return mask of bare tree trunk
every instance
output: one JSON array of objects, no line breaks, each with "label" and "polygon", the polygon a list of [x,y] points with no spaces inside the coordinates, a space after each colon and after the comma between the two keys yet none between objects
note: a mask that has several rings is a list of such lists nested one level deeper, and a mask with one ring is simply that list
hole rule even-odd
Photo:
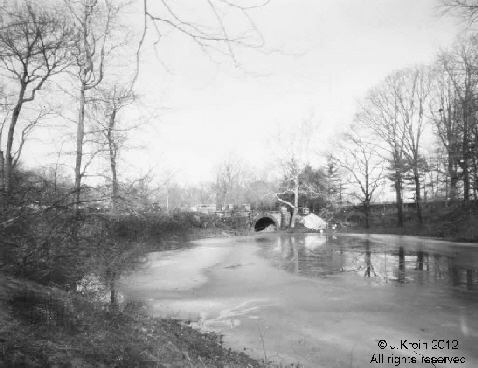
[{"label": "bare tree trunk", "polygon": [[450,183],[448,192],[450,201],[455,201],[457,196],[457,186],[459,179],[457,171],[455,168],[453,156],[450,154],[448,154],[448,173],[450,177]]},{"label": "bare tree trunk", "polygon": [[[469,164],[468,160],[469,156],[469,140],[468,136],[469,132],[468,127],[468,114],[463,117],[463,130],[462,153],[462,160],[460,160],[460,165],[462,169],[463,173],[463,198],[466,203],[470,200],[470,185]],[[468,110],[466,105],[463,110]]]},{"label": "bare tree trunk", "polygon": [[414,171],[415,192],[415,200],[418,223],[421,224],[419,225],[423,224],[423,219],[422,206],[421,201],[422,203],[421,196],[421,190],[419,174],[417,168],[415,167],[413,171]]},{"label": "bare tree trunk", "polygon": [[462,166],[463,170],[463,196],[464,194],[463,200],[467,203],[470,199],[470,181],[469,168],[465,158]]},{"label": "bare tree trunk", "polygon": [[394,186],[396,194],[397,217],[398,221],[398,225],[399,227],[403,227],[404,226],[403,215],[403,206],[402,191],[401,178],[401,174],[397,171],[396,170],[395,175]]},{"label": "bare tree trunk", "polygon": [[473,194],[473,198],[475,201],[478,200],[478,154],[476,151],[478,147],[478,121],[474,120],[474,127],[473,131],[474,141],[472,146],[474,147],[475,152],[471,152],[472,156],[472,171],[473,177],[472,181],[473,185],[472,184]]},{"label": "bare tree trunk", "polygon": [[119,188],[117,176],[116,171],[116,163],[113,159],[111,163],[112,171],[113,175],[112,176],[112,198],[111,205],[112,211],[115,215],[118,211],[118,206]]},{"label": "bare tree trunk", "polygon": [[460,161],[460,165],[462,169],[463,187],[463,198],[464,202],[468,202],[470,199],[470,175],[469,170],[470,162],[469,164],[470,152],[470,135],[472,128],[474,112],[473,100],[475,99],[474,91],[476,87],[475,84],[475,66],[470,64],[468,57],[470,55],[463,55],[464,68],[465,75],[463,96],[462,99],[462,137],[461,146],[462,158]]},{"label": "bare tree trunk", "polygon": [[365,223],[365,228],[368,229],[370,228],[370,203],[369,199],[366,199],[364,202]]},{"label": "bare tree trunk", "polygon": [[365,174],[364,203],[363,201],[364,206],[365,218],[365,228],[368,229],[370,228],[370,203],[371,197],[369,192],[370,184],[369,179],[370,181],[369,174],[369,166],[368,161],[365,166],[366,170]]},{"label": "bare tree trunk", "polygon": [[12,172],[13,168],[13,157],[12,153],[15,129],[17,123],[21,112],[27,86],[26,84],[22,82],[17,102],[14,108],[7,136],[7,142],[6,159],[4,165],[4,190],[7,200],[10,195],[11,189]]},{"label": "bare tree trunk", "polygon": [[299,190],[299,175],[298,173],[294,179],[294,203],[293,212],[291,218],[290,227],[293,228],[295,227],[295,223],[298,211]]},{"label": "bare tree trunk", "polygon": [[80,93],[80,99],[79,114],[77,128],[77,144],[76,155],[75,178],[75,184],[76,200],[75,207],[78,211],[81,197],[81,182],[82,176],[81,169],[83,153],[83,146],[85,130],[84,126],[85,114],[85,94],[86,86],[84,82],[82,82]]},{"label": "bare tree trunk", "polygon": [[115,143],[112,135],[115,122],[116,114],[114,110],[110,118],[109,125],[107,135],[107,140],[110,158],[110,164],[112,179],[111,202],[111,210],[113,214],[116,214],[118,210],[119,186],[117,175],[117,165],[116,161],[117,151],[117,147],[115,147]]},{"label": "bare tree trunk", "polygon": [[394,187],[396,196],[397,218],[399,227],[404,227],[403,212],[403,208],[402,185],[402,180],[403,182],[402,173],[401,158],[400,153],[395,152],[393,156],[393,163],[395,172],[394,173]]},{"label": "bare tree trunk", "polygon": [[0,209],[1,213],[5,212],[6,208],[5,199],[6,201],[5,194],[5,180],[4,169],[5,165],[4,152],[0,150]]},{"label": "bare tree trunk", "polygon": [[112,177],[112,189],[111,208],[113,213],[116,214],[118,210],[118,209],[119,187],[117,175],[116,162],[116,158],[112,156],[110,161],[111,165]]},{"label": "bare tree trunk", "polygon": [[478,173],[476,167],[476,163],[475,166],[474,170],[473,193],[473,198],[476,202],[478,199]]}]

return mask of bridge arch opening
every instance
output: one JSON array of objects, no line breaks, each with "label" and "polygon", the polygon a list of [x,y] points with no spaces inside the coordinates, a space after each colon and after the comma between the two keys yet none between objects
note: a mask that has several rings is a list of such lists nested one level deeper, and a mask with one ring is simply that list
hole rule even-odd
[{"label": "bridge arch opening", "polygon": [[276,230],[278,226],[278,225],[276,221],[273,218],[265,216],[266,217],[262,217],[256,220],[254,224],[254,231],[259,232],[257,231],[261,231],[267,228],[272,225]]}]

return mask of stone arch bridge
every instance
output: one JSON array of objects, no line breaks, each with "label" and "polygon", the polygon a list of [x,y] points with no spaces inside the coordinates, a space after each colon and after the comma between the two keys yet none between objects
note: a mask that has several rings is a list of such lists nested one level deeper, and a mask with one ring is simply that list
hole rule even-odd
[{"label": "stone arch bridge", "polygon": [[234,212],[222,211],[218,211],[209,214],[214,216],[215,220],[208,219],[202,223],[202,226],[206,228],[210,226],[214,227],[216,222],[220,221],[233,229],[245,228],[249,228],[255,231],[261,231],[272,225],[275,229],[279,229],[281,225],[281,213],[277,211],[261,211],[254,210],[250,211],[240,211]]},{"label": "stone arch bridge", "polygon": [[277,211],[252,211],[251,214],[251,220],[250,227],[256,231],[261,231],[268,227],[272,225],[277,229],[279,229],[281,222],[281,213]]}]

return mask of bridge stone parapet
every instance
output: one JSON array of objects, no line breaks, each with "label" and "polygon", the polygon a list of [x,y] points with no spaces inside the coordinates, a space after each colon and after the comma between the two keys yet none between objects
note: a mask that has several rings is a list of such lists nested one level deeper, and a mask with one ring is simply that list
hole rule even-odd
[{"label": "bridge stone parapet", "polygon": [[234,229],[248,227],[257,231],[261,231],[273,225],[277,231],[281,226],[281,213],[277,211],[261,211],[253,210],[251,211],[217,211],[211,214],[215,219],[211,223],[211,219],[207,220],[203,225],[206,228],[217,221],[221,221]]}]

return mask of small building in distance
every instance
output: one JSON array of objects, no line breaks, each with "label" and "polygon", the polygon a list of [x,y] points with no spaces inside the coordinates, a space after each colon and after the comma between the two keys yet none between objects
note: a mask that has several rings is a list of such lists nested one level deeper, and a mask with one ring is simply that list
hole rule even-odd
[{"label": "small building in distance", "polygon": [[198,204],[198,205],[191,207],[191,211],[206,214],[216,213],[216,204]]}]

